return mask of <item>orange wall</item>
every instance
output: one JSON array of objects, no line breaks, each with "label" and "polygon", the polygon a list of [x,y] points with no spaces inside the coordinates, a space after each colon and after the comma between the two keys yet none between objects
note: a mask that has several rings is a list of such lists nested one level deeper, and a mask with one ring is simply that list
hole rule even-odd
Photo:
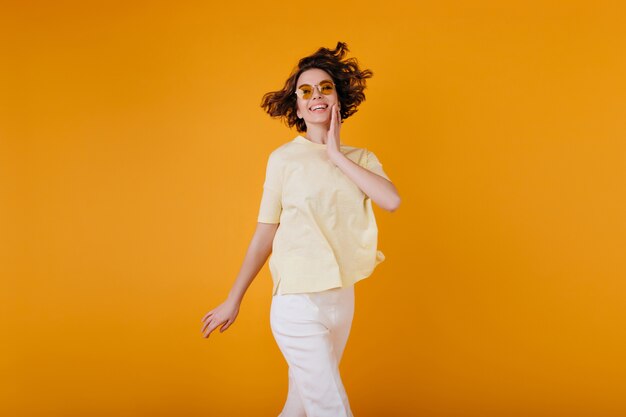
[{"label": "orange wall", "polygon": [[297,134],[263,113],[259,106],[263,93],[280,88],[299,58],[344,40],[361,64],[374,71],[363,107],[342,126],[342,143],[373,149],[404,198],[395,214],[376,208],[382,250],[388,258],[371,277],[357,285],[356,317],[340,369],[357,417],[398,416],[453,417],[626,416],[626,302],[626,12],[607,2],[387,1],[379,5],[348,1],[330,3],[150,2],[41,2],[37,4],[5,1],[0,12],[0,274],[0,326],[0,414],[8,416],[159,416],[277,416],[287,395],[287,369],[269,329],[271,281],[266,264],[246,295],[237,322],[226,331],[202,339],[200,318],[223,300],[236,276],[254,229],[268,153]]}]

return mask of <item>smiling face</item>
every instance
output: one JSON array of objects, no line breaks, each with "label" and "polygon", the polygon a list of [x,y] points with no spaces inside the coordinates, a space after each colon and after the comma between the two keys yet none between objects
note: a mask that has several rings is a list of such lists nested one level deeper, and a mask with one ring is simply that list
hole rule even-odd
[{"label": "smiling face", "polygon": [[[340,104],[336,89],[335,87],[330,95],[326,95],[322,94],[318,87],[313,87],[311,96],[307,99],[297,97],[297,117],[304,118],[305,124],[326,124],[330,123],[331,117],[331,108],[333,104]],[[317,68],[312,68],[301,73],[296,83],[296,91],[302,84],[307,84],[310,86],[319,86],[320,83],[325,80],[333,81],[332,77],[325,71]],[[320,105],[324,108],[317,110],[312,109]]]}]

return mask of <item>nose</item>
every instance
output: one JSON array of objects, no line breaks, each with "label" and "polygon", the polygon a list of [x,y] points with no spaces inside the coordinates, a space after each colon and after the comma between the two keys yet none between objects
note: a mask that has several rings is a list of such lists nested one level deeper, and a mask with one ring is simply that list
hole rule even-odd
[{"label": "nose", "polygon": [[319,86],[313,86],[312,98],[317,97],[322,97],[322,94],[319,88]]}]

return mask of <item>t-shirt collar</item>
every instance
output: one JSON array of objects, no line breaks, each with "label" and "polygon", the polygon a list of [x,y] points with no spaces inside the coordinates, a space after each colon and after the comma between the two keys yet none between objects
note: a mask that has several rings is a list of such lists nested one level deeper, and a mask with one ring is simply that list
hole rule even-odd
[{"label": "t-shirt collar", "polygon": [[294,140],[294,142],[301,143],[316,147],[326,147],[326,144],[322,144],[314,142],[306,138],[301,135],[298,135]]}]

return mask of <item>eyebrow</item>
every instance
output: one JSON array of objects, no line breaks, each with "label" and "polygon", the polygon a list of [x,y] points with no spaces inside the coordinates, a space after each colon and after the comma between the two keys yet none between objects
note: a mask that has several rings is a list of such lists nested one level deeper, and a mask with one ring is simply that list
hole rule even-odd
[{"label": "eyebrow", "polygon": [[[326,81],[332,82],[333,81],[329,79],[326,79],[319,81],[318,85],[323,82]],[[298,88],[302,87],[304,85],[312,86],[310,85],[312,84],[304,83],[296,87]]]}]

